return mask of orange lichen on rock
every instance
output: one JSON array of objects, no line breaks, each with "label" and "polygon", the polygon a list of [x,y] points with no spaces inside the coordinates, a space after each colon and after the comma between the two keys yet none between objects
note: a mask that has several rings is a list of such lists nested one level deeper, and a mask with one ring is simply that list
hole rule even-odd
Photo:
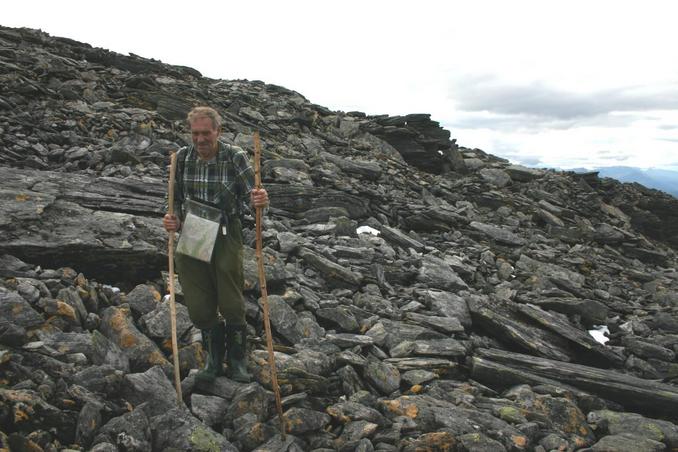
[{"label": "orange lichen on rock", "polygon": [[127,317],[126,315],[127,311],[123,308],[118,308],[112,316],[110,320],[110,324],[112,328],[116,331],[122,331],[127,325]]},{"label": "orange lichen on rock", "polygon": [[293,428],[296,426],[302,426],[303,422],[301,418],[293,419],[288,418],[290,417],[284,416],[285,426],[285,430],[287,433],[291,433]]},{"label": "orange lichen on rock", "polygon": [[406,395],[396,400],[387,400],[383,402],[387,409],[392,412],[399,415],[403,415],[409,417],[413,419],[417,417],[419,410],[417,406],[413,403],[402,403],[404,402],[408,402]]},{"label": "orange lichen on rock", "polygon": [[328,407],[327,409],[326,407],[326,412],[332,417],[340,422],[340,423],[345,424],[352,421],[352,419],[348,416],[341,414],[340,411],[333,407]]},{"label": "orange lichen on rock", "polygon": [[161,347],[165,350],[169,352],[173,352],[172,342],[171,338],[168,338],[161,342]]},{"label": "orange lichen on rock", "polygon": [[126,314],[128,311],[124,309],[118,309],[112,316],[110,320],[110,324],[114,331],[119,332],[118,345],[125,349],[130,348],[137,345],[138,341],[135,335],[130,332],[129,331],[128,319]]},{"label": "orange lichen on rock", "polygon": [[63,301],[57,300],[57,314],[63,317],[69,318],[73,320],[77,320],[76,313],[75,309],[71,306]]},{"label": "orange lichen on rock", "polygon": [[580,449],[578,448],[583,448],[589,446],[590,446],[590,442],[586,440],[586,439],[579,436],[574,436],[571,438],[574,442],[575,448]]},{"label": "orange lichen on rock", "polygon": [[121,336],[120,338],[119,345],[123,348],[127,349],[137,345],[138,341],[136,337],[132,334],[128,332],[124,332]]},{"label": "orange lichen on rock", "polygon": [[525,448],[527,445],[527,441],[528,443],[527,437],[520,435],[513,435],[511,438],[514,445],[519,448]]},{"label": "orange lichen on rock", "polygon": [[162,364],[166,362],[166,360],[164,356],[161,352],[157,351],[155,351],[150,354],[149,359],[149,363],[154,364]]},{"label": "orange lichen on rock", "polygon": [[15,407],[14,414],[14,423],[17,424],[26,421],[30,418],[30,414],[25,410],[21,408],[17,407]]},{"label": "orange lichen on rock", "polygon": [[455,450],[457,442],[455,436],[448,432],[435,432],[421,435],[417,440],[418,445],[415,449],[416,452],[426,452],[431,451],[450,452]]}]

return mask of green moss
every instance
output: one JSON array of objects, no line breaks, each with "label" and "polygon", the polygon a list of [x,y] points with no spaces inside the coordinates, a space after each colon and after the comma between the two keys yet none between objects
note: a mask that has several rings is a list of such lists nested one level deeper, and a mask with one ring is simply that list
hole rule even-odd
[{"label": "green moss", "polygon": [[189,441],[193,449],[197,451],[213,452],[219,452],[220,448],[219,443],[212,433],[207,429],[203,427],[198,427],[190,434]]},{"label": "green moss", "polygon": [[505,421],[511,423],[521,423],[525,421],[524,417],[517,408],[510,406],[504,406],[498,409],[498,413],[500,418]]},{"label": "green moss", "polygon": [[641,430],[650,432],[652,435],[652,439],[662,442],[665,438],[664,433],[661,428],[657,425],[653,423],[644,423],[640,425]]},{"label": "green moss", "polygon": [[471,440],[473,442],[480,442],[481,438],[481,435],[478,433],[470,433],[465,435],[464,434],[465,439]]}]

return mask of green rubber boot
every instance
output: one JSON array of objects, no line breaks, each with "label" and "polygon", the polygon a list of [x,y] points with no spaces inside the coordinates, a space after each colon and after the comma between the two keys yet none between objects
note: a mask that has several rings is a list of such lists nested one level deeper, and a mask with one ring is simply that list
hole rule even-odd
[{"label": "green rubber boot", "polygon": [[226,325],[227,362],[227,376],[231,379],[240,382],[249,383],[253,377],[247,372],[246,333],[246,325]]},{"label": "green rubber boot", "polygon": [[205,367],[197,373],[195,378],[200,381],[209,382],[213,382],[216,377],[224,375],[223,368],[223,362],[225,351],[225,325],[220,321],[215,327],[207,330],[201,330],[203,341],[203,345],[206,349],[208,354]]}]

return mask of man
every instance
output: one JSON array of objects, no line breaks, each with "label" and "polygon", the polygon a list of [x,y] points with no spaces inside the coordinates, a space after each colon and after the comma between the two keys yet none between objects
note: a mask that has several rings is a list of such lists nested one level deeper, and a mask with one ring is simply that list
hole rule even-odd
[{"label": "man", "polygon": [[[220,208],[222,220],[214,245],[210,262],[205,262],[183,254],[176,253],[175,263],[191,321],[201,331],[208,354],[206,366],[195,377],[201,380],[210,381],[224,373],[222,365],[226,346],[228,376],[236,381],[249,382],[251,378],[247,371],[246,360],[246,324],[243,291],[243,247],[240,214],[242,205],[249,195],[251,205],[255,208],[268,206],[268,195],[265,189],[254,189],[254,174],[246,152],[240,148],[220,142],[221,118],[215,110],[209,107],[195,107],[188,115],[187,119],[191,129],[193,145],[181,149],[177,154],[177,168],[175,180],[175,203],[177,215],[164,215],[163,224],[167,232],[182,232],[182,221],[185,217],[185,205],[188,199]],[[218,311],[226,321],[226,326],[218,317]]]}]

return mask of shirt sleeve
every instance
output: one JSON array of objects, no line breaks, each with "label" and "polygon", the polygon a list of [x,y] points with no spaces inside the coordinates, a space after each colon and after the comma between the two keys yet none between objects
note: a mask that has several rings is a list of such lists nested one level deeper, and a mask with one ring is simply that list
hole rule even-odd
[{"label": "shirt sleeve", "polygon": [[254,171],[249,161],[247,154],[244,150],[240,149],[235,154],[233,158],[235,169],[236,182],[238,185],[242,197],[247,197],[254,187],[255,179]]},{"label": "shirt sleeve", "polygon": [[241,212],[251,215],[254,215],[253,208],[251,205],[249,197],[250,192],[255,188],[255,174],[246,151],[239,149],[235,154],[233,159],[235,168],[237,185],[238,185],[240,194],[240,204]]}]

